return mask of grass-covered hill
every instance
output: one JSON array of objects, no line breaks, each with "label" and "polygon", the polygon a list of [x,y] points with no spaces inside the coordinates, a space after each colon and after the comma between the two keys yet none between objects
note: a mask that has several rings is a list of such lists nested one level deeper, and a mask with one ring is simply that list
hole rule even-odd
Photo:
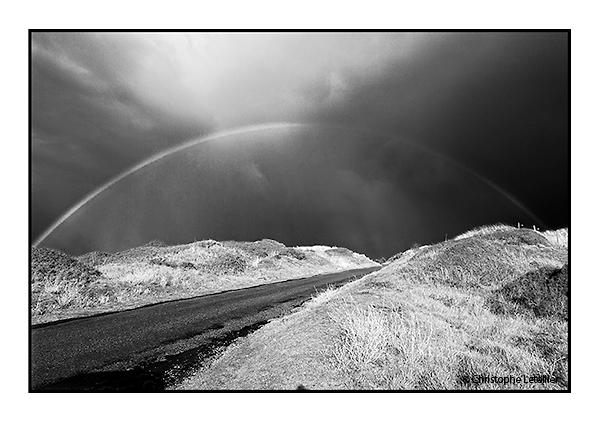
[{"label": "grass-covered hill", "polygon": [[559,390],[568,388],[568,316],[569,312],[568,230],[541,232],[500,225],[475,229],[446,242],[410,249],[391,258],[381,270],[335,290],[326,291],[305,304],[299,311],[270,323],[228,348],[223,355],[175,388],[184,389],[333,389],[538,389]]},{"label": "grass-covered hill", "polygon": [[183,245],[169,246],[160,241],[152,241],[145,245],[117,253],[92,252],[75,258],[59,251],[45,248],[31,248],[31,306],[32,322],[36,323],[115,310],[120,310],[161,301],[195,296],[307,276],[379,265],[364,256],[346,249],[323,246],[305,247],[289,247],[273,240],[266,239],[254,242],[246,242],[205,240]]}]

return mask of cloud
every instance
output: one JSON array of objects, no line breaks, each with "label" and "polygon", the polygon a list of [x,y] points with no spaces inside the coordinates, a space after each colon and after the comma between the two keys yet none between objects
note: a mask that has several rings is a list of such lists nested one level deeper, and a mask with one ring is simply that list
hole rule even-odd
[{"label": "cloud", "polygon": [[[41,33],[32,35],[32,139],[33,238],[83,196],[111,178],[153,154],[199,136],[243,125],[273,122],[299,122],[325,125],[314,134],[320,140],[325,127],[351,128],[338,143],[327,141],[314,145],[315,160],[324,153],[339,172],[330,175],[343,192],[361,192],[339,196],[334,188],[321,196],[302,208],[312,224],[302,232],[298,225],[277,220],[275,227],[264,222],[262,204],[251,217],[235,217],[249,226],[270,227],[270,232],[283,238],[309,241],[325,232],[335,236],[375,224],[374,232],[382,231],[378,221],[388,222],[388,229],[409,237],[418,235],[390,217],[388,208],[401,210],[412,200],[429,207],[444,201],[453,209],[460,209],[462,188],[442,182],[449,173],[439,160],[422,159],[415,151],[406,149],[406,140],[422,146],[426,157],[434,150],[482,175],[525,203],[551,225],[565,225],[568,212],[568,100],[567,47],[565,34],[519,33],[450,34],[338,33],[170,33],[91,33],[81,34]],[[323,170],[309,165],[288,188],[277,191],[273,177],[251,159],[240,168],[247,175],[234,182],[253,181],[253,192],[294,221],[301,221],[297,204],[283,201],[290,195],[298,201],[315,174],[324,176]],[[441,223],[459,227],[488,222],[481,217],[486,210],[489,218],[502,218],[484,205],[474,205],[473,221],[464,221],[461,216],[446,216],[433,209],[406,212],[435,220],[435,230],[445,230]],[[335,223],[354,222],[343,230],[328,231],[328,207],[346,217]],[[373,251],[390,249],[390,243],[377,246],[358,230],[353,236]],[[239,236],[260,236],[258,231],[236,223]],[[131,228],[131,240],[147,234],[142,228]],[[279,147],[276,143],[261,152],[271,157]],[[236,235],[229,232],[216,223],[212,233]],[[372,160],[359,172],[354,167],[364,159]],[[188,204],[202,211],[208,212],[201,203]],[[283,202],[274,200],[273,191],[281,193]],[[208,213],[222,220],[215,206]],[[371,209],[356,198],[369,199]],[[368,213],[381,217],[372,221],[365,217]],[[104,244],[117,245],[119,241],[106,239]],[[173,173],[168,177],[186,183]],[[431,230],[420,224],[422,230],[433,235]]]},{"label": "cloud", "polygon": [[[341,71],[345,66],[360,67],[366,72],[387,54],[365,45],[373,42],[373,34],[351,35],[349,39],[339,34],[294,34],[182,33],[162,34],[140,33],[32,33],[32,129],[35,134],[32,144],[32,182],[34,191],[32,233],[36,237],[51,219],[55,219],[73,204],[73,200],[152,154],[192,138],[220,129],[271,121],[297,121],[317,104],[341,100],[347,87]],[[52,192],[52,207],[47,207],[48,192]],[[322,91],[322,96],[309,93]]]},{"label": "cloud", "polygon": [[194,118],[186,115],[175,119],[172,113],[145,100],[136,89],[136,79],[142,64],[139,59],[150,52],[144,44],[133,39],[88,34],[34,33],[32,37],[32,171],[33,205],[32,234],[34,238],[53,220],[89,191],[153,153],[209,131],[208,119]]},{"label": "cloud", "polygon": [[[328,244],[342,246],[376,257],[389,256],[411,246],[413,242],[426,243],[442,240],[444,233],[453,236],[493,217],[525,222],[532,217],[498,191],[444,158],[408,143],[391,142],[389,138],[356,132],[352,129],[317,125],[296,125],[288,127],[266,127],[261,131],[236,132],[222,138],[182,149],[140,169],[101,192],[78,210],[40,244],[78,254],[92,250],[116,251],[139,245],[156,238],[172,243],[186,243],[198,239],[239,240],[276,239],[290,245]],[[390,166],[386,159],[391,156],[395,165]]]},{"label": "cloud", "polygon": [[569,202],[568,149],[568,66],[567,35],[563,33],[497,33],[433,35],[423,37],[418,51],[401,58],[393,57],[368,77],[347,73],[344,101],[312,108],[308,120],[330,124],[349,125],[409,140],[448,156],[497,184],[524,202],[552,226],[565,225]]}]

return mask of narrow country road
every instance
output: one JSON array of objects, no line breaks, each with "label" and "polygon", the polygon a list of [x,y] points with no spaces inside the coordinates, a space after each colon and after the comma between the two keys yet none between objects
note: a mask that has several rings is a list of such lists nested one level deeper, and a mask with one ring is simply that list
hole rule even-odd
[{"label": "narrow country road", "polygon": [[93,391],[101,390],[124,391],[155,391],[164,389],[168,383],[193,371],[199,363],[218,347],[223,347],[274,318],[283,315],[329,285],[340,285],[379,269],[375,267],[282,282],[158,304],[121,312],[35,326],[31,327],[30,352],[31,360],[30,387],[32,391],[56,390]]}]

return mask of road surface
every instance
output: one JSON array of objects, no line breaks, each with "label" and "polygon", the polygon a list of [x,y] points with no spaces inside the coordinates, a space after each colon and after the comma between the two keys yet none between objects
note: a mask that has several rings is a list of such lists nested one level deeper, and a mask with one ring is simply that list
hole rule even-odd
[{"label": "road surface", "polygon": [[152,305],[132,310],[34,326],[31,329],[31,362],[30,391],[58,390],[85,391],[157,391],[193,372],[207,358],[239,337],[259,328],[271,319],[285,314],[329,285],[339,285],[379,269],[374,267],[287,281]]}]

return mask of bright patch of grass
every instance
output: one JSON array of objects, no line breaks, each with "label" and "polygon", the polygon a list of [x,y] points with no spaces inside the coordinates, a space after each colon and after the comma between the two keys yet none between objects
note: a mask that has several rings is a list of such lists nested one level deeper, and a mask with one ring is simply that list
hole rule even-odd
[{"label": "bright patch of grass", "polygon": [[[446,242],[421,247],[398,255],[379,271],[336,290],[329,290],[315,298],[294,315],[267,325],[246,339],[196,376],[186,381],[184,388],[262,388],[277,389],[302,384],[305,388],[445,390],[517,390],[522,389],[563,390],[568,387],[568,250],[535,231],[498,225],[473,231]],[[276,358],[283,351],[294,351],[294,360]]]},{"label": "bright patch of grass", "polygon": [[266,239],[256,242],[219,242],[212,240],[200,241],[185,245],[168,246],[157,240],[142,246],[114,254],[95,252],[75,258],[56,250],[32,247],[32,303],[31,312],[34,323],[106,311],[119,310],[167,300],[190,297],[284,280],[377,265],[364,256],[345,250],[341,253],[326,254],[326,251],[338,249],[323,247],[317,250],[287,247],[276,241]]},{"label": "bright patch of grass", "polygon": [[[567,356],[568,278],[567,254],[563,251],[553,250],[545,238],[535,232],[495,226],[420,251],[408,261],[391,263],[378,274],[367,277],[359,282],[350,301],[346,296],[330,313],[332,322],[340,331],[332,353],[334,365],[347,373],[349,389],[564,389],[568,379]],[[551,376],[553,382],[524,383],[525,376]],[[522,380],[518,383],[493,382],[500,380]],[[377,295],[375,304],[365,299]]]},{"label": "bright patch of grass", "polygon": [[458,240],[465,239],[469,237],[485,235],[499,232],[508,231],[512,231],[516,229],[511,226],[504,224],[495,224],[493,225],[487,225],[478,227],[468,231],[455,237],[454,240]]}]

